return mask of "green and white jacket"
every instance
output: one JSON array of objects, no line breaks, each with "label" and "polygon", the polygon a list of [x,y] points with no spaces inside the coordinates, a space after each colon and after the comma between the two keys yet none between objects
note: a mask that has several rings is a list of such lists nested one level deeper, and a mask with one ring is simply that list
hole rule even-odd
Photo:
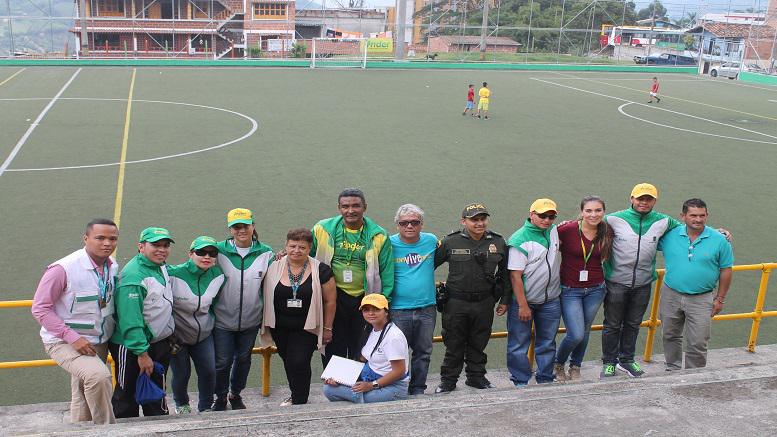
[{"label": "green and white jacket", "polygon": [[[559,297],[561,293],[560,274],[561,257],[559,251],[559,239],[556,226],[544,230],[534,225],[527,219],[524,225],[513,234],[508,241],[508,246],[516,251],[510,250],[510,256],[517,256],[520,260],[508,260],[508,268],[512,270],[523,270],[522,278],[526,300],[530,304],[543,304]],[[516,269],[511,268],[517,264],[524,268]]]},{"label": "green and white jacket", "polygon": [[260,326],[262,320],[263,298],[261,288],[261,284],[268,267],[274,258],[274,254],[270,246],[254,240],[248,254],[244,258],[237,252],[233,237],[216,244],[219,251],[218,260],[218,265],[224,273],[226,280],[219,297],[214,304],[215,326],[228,331],[240,331]]},{"label": "green and white jacket", "polygon": [[168,267],[173,296],[173,313],[175,321],[175,336],[180,343],[187,345],[194,345],[211,335],[215,322],[215,317],[212,310],[213,303],[217,298],[225,282],[225,277],[221,269],[216,265],[212,266],[207,270],[202,270],[190,259],[186,263]]},{"label": "green and white jacket", "polygon": [[[364,288],[365,294],[382,293],[390,302],[394,284],[394,269],[393,250],[386,230],[370,219],[365,216],[364,221],[365,238],[367,245],[365,254],[366,270]],[[312,229],[314,240],[311,249],[311,256],[330,266],[335,253],[335,236],[343,232],[344,221],[341,215],[318,221]]]},{"label": "green and white jacket", "polygon": [[172,293],[169,277],[165,265],[158,265],[152,262],[143,255],[139,253],[128,262],[119,275],[118,284],[115,294],[115,316],[117,324],[110,342],[123,345],[135,355],[139,355],[148,350],[150,344],[166,339],[173,333],[175,327],[172,309]]},{"label": "green and white jacket", "polygon": [[605,219],[614,232],[613,246],[611,254],[604,264],[605,279],[612,282],[634,288],[649,284],[657,278],[655,267],[656,255],[659,240],[665,233],[681,224],[679,221],[665,214],[654,211],[642,214],[631,208],[606,215]]}]

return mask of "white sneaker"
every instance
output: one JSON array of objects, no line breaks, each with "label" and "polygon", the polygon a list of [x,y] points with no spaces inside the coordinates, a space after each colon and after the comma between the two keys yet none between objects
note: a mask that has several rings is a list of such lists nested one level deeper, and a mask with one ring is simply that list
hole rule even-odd
[{"label": "white sneaker", "polygon": [[286,399],[282,402],[280,404],[281,407],[285,407],[293,405],[291,396]]}]

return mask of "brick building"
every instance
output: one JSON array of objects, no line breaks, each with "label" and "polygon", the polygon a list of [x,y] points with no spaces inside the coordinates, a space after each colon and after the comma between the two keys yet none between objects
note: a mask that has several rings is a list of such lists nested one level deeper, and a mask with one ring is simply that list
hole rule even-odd
[{"label": "brick building", "polygon": [[77,15],[72,31],[76,37],[79,56],[102,57],[197,57],[217,59],[248,56],[255,49],[260,49],[266,54],[279,53],[290,48],[294,36],[295,4],[293,0],[75,0]]}]

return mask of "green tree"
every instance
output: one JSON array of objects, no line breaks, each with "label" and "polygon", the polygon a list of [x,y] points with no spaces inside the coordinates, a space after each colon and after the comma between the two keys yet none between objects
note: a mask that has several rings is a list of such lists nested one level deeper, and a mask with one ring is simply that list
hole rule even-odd
[{"label": "green tree", "polygon": [[[547,52],[556,52],[560,45],[561,53],[582,54],[590,50],[598,49],[598,39],[602,24],[626,25],[633,24],[636,19],[635,4],[630,1],[625,3],[585,1],[541,0],[502,0],[494,4],[492,0],[492,9],[489,15],[489,25],[492,32],[498,14],[499,20],[499,36],[506,36],[524,44],[520,51]],[[427,7],[413,15],[422,18],[423,23],[433,22],[429,28],[431,36],[444,35],[481,35],[482,4],[473,4],[471,0],[454,3],[451,9],[448,0],[434,2],[431,9]],[[559,44],[559,29],[562,25],[562,15],[564,30]],[[531,30],[526,30],[531,24]]]},{"label": "green tree", "polygon": [[674,24],[683,28],[693,26],[696,20],[697,16],[697,12],[688,12],[685,16],[679,19],[674,21]]},{"label": "green tree", "polygon": [[640,10],[637,14],[638,19],[641,20],[648,19],[652,17],[658,19],[666,17],[667,11],[660,1],[661,0],[654,0],[645,8]]}]

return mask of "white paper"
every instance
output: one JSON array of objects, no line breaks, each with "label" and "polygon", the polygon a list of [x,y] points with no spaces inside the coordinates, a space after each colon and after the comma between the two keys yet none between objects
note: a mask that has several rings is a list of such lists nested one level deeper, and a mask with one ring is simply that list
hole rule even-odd
[{"label": "white paper", "polygon": [[364,363],[337,356],[332,356],[328,364],[321,375],[321,379],[324,380],[331,378],[339,384],[349,386],[353,386],[357,381],[360,375],[364,365]]}]

